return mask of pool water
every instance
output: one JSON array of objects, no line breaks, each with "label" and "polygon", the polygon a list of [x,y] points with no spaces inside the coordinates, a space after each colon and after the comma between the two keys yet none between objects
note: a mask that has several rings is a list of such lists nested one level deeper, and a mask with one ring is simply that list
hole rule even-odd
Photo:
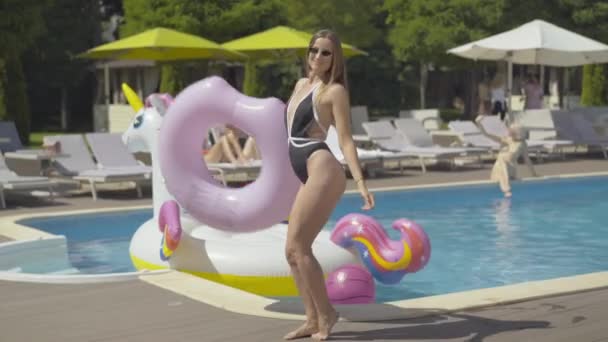
[{"label": "pool water", "polygon": [[[608,268],[608,193],[608,177],[588,177],[584,178],[559,179],[513,183],[513,199],[503,199],[497,187],[492,185],[464,186],[375,193],[377,208],[370,212],[389,231],[389,235],[396,239],[399,235],[389,227],[396,218],[405,217],[416,221],[425,229],[431,241],[432,251],[430,262],[424,269],[414,274],[407,274],[399,284],[388,286],[377,283],[377,298],[379,302],[420,297],[481,288],[602,271]],[[151,209],[128,212],[33,219],[19,222],[55,234],[67,236],[71,263],[84,273],[124,272],[133,270],[128,253],[129,240],[138,226],[152,216]],[[357,194],[343,196],[326,229],[332,229],[335,222],[345,214],[358,211],[363,202]]]}]

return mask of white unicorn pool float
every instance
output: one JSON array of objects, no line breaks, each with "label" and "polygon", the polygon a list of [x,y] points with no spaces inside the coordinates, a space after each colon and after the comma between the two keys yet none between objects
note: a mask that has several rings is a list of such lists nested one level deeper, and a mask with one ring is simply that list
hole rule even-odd
[{"label": "white unicorn pool float", "polygon": [[[269,296],[294,296],[297,291],[284,255],[284,247],[287,225],[279,222],[286,217],[298,184],[288,163],[285,131],[282,127],[284,104],[276,99],[257,99],[240,94],[219,77],[211,77],[191,85],[178,95],[174,103],[167,95],[150,95],[144,105],[130,88],[123,85],[126,97],[137,113],[131,125],[123,135],[123,140],[132,152],[150,152],[153,170],[153,217],[138,228],[131,241],[129,254],[136,269],[175,269],[257,294]],[[233,124],[254,136],[264,158],[260,176],[252,183],[242,188],[226,188],[212,178],[200,154],[205,134],[210,125]],[[330,232],[322,231],[313,245],[314,251],[326,275],[346,264],[360,263],[357,253],[339,247],[330,240]]]}]

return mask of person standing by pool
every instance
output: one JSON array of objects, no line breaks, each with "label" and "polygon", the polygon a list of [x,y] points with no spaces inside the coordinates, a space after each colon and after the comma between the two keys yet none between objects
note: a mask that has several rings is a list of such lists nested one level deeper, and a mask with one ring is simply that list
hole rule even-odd
[{"label": "person standing by pool", "polygon": [[500,115],[501,120],[504,121],[506,115],[507,109],[507,100],[504,82],[501,74],[496,74],[494,78],[491,83],[490,95],[491,95],[492,114],[496,115]]},{"label": "person standing by pool", "polygon": [[286,257],[305,308],[306,322],[300,327],[284,336],[287,340],[310,336],[316,340],[326,340],[339,316],[329,301],[324,282],[323,272],[312,251],[312,244],[318,234],[326,223],[345,189],[346,181],[344,170],[324,142],[330,125],[335,125],[341,149],[364,202],[362,209],[367,210],[374,208],[374,197],[367,189],[351,133],[350,108],[345,65],[340,40],[334,32],[327,30],[322,30],[314,34],[309,44],[306,67],[307,77],[299,80],[296,84],[287,106],[286,115],[290,161],[294,171],[302,183],[294,201],[289,217],[286,245]]},{"label": "person standing by pool", "polygon": [[505,137],[501,137],[490,134],[485,129],[480,123],[485,116],[479,115],[475,120],[475,122],[483,134],[496,141],[501,144],[501,148],[491,172],[491,180],[499,183],[500,188],[506,197],[512,197],[510,179],[517,179],[517,160],[522,156],[525,162],[528,167],[530,172],[534,177],[538,177],[530,159],[525,138],[526,134],[524,128],[518,125],[509,125],[508,130],[509,134]]},{"label": "person standing by pool", "polygon": [[535,75],[530,75],[526,83],[523,88],[523,92],[525,97],[525,102],[524,109],[541,109],[543,106],[543,91],[540,85],[538,80]]}]

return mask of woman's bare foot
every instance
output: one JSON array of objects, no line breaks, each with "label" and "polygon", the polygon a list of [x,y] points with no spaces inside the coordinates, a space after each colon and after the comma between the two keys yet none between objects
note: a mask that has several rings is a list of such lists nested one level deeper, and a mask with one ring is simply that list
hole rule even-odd
[{"label": "woman's bare foot", "polygon": [[324,341],[328,339],[332,329],[339,319],[339,313],[335,311],[334,312],[333,316],[327,317],[326,319],[319,321],[319,331],[311,336],[312,339],[316,341]]},{"label": "woman's bare foot", "polygon": [[306,322],[301,326],[295,330],[285,335],[284,338],[286,340],[290,340],[297,339],[310,336],[314,333],[318,332],[319,330],[317,325]]}]

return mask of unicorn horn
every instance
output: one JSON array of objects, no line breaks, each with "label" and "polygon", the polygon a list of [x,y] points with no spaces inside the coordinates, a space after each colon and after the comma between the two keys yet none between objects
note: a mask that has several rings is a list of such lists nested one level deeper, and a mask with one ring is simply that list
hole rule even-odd
[{"label": "unicorn horn", "polygon": [[135,112],[139,112],[140,109],[144,107],[144,104],[132,88],[129,87],[126,83],[122,83],[122,89],[125,96],[127,100],[131,106],[135,111]]}]

